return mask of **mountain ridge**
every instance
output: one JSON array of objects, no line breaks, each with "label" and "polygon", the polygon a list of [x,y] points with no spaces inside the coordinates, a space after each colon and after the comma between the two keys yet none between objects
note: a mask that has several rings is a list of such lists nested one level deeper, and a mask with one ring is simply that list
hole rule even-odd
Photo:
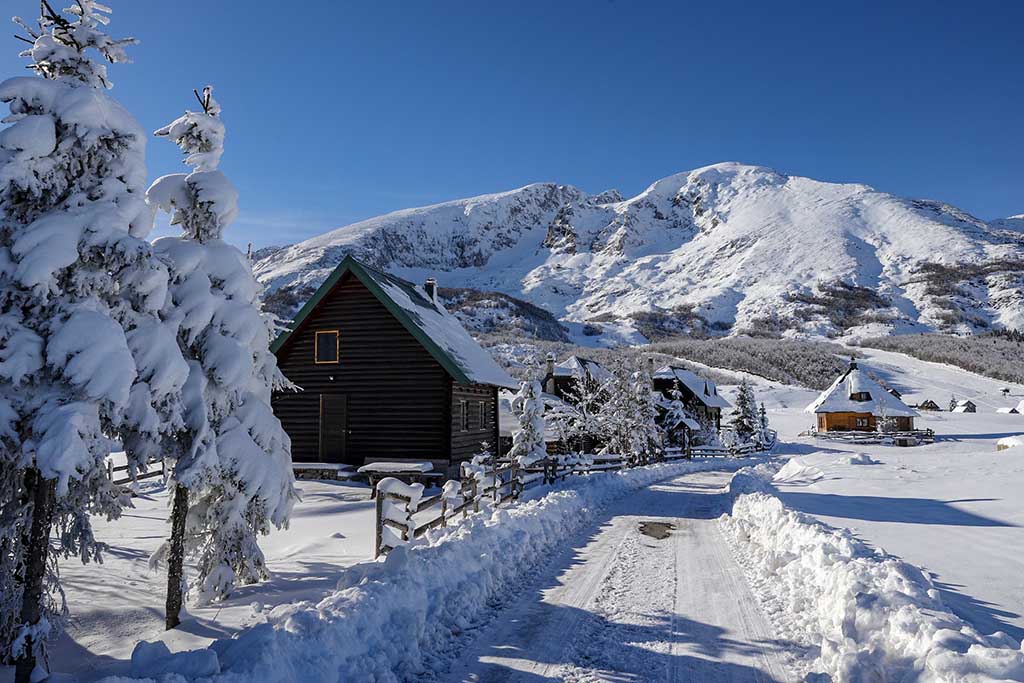
[{"label": "mountain ridge", "polygon": [[413,280],[435,275],[446,286],[501,292],[549,310],[572,328],[603,326],[615,338],[637,338],[639,327],[666,333],[856,335],[940,330],[967,334],[995,327],[1024,328],[1024,221],[1015,216],[988,223],[942,201],[902,198],[859,183],[828,183],[730,161],[679,173],[655,181],[634,197],[624,198],[614,189],[592,195],[570,185],[540,182],[512,190],[397,211],[339,228],[291,246],[257,252],[256,274],[266,286],[268,307],[287,317],[347,253]]}]

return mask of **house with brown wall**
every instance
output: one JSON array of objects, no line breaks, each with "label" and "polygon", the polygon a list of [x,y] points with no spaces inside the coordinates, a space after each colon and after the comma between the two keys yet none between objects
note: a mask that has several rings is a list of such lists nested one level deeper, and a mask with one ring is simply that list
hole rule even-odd
[{"label": "house with brown wall", "polygon": [[357,466],[382,461],[432,462],[435,471],[457,477],[460,462],[498,444],[498,389],[518,386],[437,300],[435,282],[419,286],[378,270],[347,256],[297,314],[291,326],[271,345],[283,374],[300,389],[274,393],[272,407],[291,439],[294,463],[328,463]]}]

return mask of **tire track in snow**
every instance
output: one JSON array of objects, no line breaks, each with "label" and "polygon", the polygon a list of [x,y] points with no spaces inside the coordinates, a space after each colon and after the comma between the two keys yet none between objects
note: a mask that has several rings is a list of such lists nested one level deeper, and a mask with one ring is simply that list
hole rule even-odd
[{"label": "tire track in snow", "polygon": [[[788,681],[793,679],[783,664],[784,645],[777,640],[714,521],[724,500],[721,487],[729,476],[714,472],[689,474],[643,490],[612,506],[597,530],[573,543],[551,564],[553,570],[529,588],[478,635],[443,680],[468,682],[617,681]],[[657,540],[639,533],[639,521],[666,521],[677,527],[667,539]]]}]

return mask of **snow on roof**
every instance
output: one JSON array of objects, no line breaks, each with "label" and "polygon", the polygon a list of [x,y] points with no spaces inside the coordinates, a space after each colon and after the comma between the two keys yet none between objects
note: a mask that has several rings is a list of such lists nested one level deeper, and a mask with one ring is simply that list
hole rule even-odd
[{"label": "snow on roof", "polygon": [[654,379],[676,379],[691,392],[709,408],[730,408],[731,404],[718,394],[716,385],[711,380],[707,380],[684,368],[669,365],[665,365],[657,370],[654,374]]},{"label": "snow on roof", "polygon": [[571,377],[580,378],[586,375],[599,382],[603,382],[612,378],[612,373],[595,361],[574,355],[554,366],[554,375],[558,377]]},{"label": "snow on roof", "polygon": [[[888,392],[854,362],[846,371],[807,408],[807,412],[820,413],[850,412],[857,413],[870,413],[877,417],[915,417],[919,414]],[[851,397],[856,394],[867,394],[867,400],[855,400]]]},{"label": "snow on roof", "polygon": [[999,407],[995,412],[1002,414],[1015,414],[1020,413],[1018,409],[1014,407]]},{"label": "snow on roof", "polygon": [[296,316],[292,329],[280,336],[271,347],[273,351],[278,350],[292,333],[341,278],[344,273],[351,272],[383,303],[418,341],[424,346],[455,380],[461,383],[477,383],[517,389],[519,384],[498,365],[492,356],[475,341],[456,318],[435,301],[420,287],[400,278],[369,267],[348,255]]},{"label": "snow on roof", "polygon": [[1017,406],[1017,409],[1019,413],[1024,413],[1024,399],[1022,399]]}]

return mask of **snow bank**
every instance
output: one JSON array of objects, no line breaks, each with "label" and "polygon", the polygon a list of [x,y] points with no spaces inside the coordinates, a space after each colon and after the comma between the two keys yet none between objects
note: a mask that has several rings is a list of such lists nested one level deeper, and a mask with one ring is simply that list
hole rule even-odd
[{"label": "snow bank", "polygon": [[[382,683],[413,679],[427,671],[442,669],[454,636],[482,621],[492,602],[506,595],[526,573],[541,563],[566,540],[567,536],[593,519],[595,512],[608,502],[654,482],[691,471],[741,467],[750,460],[662,464],[616,472],[594,474],[569,480],[573,488],[556,489],[541,497],[498,510],[486,509],[447,529],[432,530],[423,540],[391,551],[385,560],[354,566],[342,574],[337,589],[318,602],[303,602],[277,607],[264,616],[265,622],[243,631],[235,639],[216,641],[209,649],[216,653],[221,672],[210,680],[225,681],[374,681]],[[174,680],[195,680],[187,674]]]},{"label": "snow bank", "polygon": [[880,462],[871,458],[870,454],[864,453],[859,453],[847,457],[845,460],[846,464],[855,465],[871,465],[880,464]]},{"label": "snow bank", "polygon": [[1018,643],[1004,633],[983,636],[944,606],[930,579],[920,569],[866,545],[845,529],[832,529],[806,515],[788,509],[767,491],[770,470],[749,468],[734,475],[732,514],[723,516],[719,523],[781,638],[820,649],[819,659],[811,666],[822,669],[836,681],[888,681],[911,680],[922,682],[969,683],[984,681],[1024,680],[1024,655]]},{"label": "snow bank", "polygon": [[812,465],[807,464],[797,458],[793,458],[786,462],[784,466],[772,477],[773,482],[793,484],[809,484],[819,480],[825,476],[822,470]]}]

